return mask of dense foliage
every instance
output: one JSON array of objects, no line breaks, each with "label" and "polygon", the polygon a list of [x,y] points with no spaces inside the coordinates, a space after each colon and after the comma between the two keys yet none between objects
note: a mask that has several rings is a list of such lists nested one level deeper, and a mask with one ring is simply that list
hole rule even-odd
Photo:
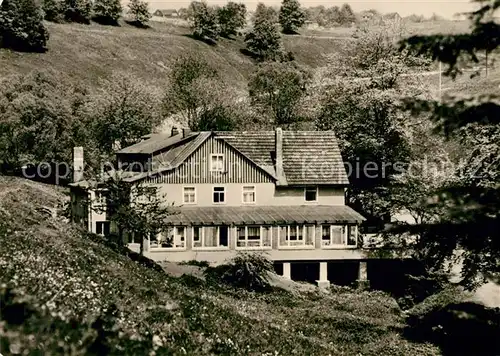
[{"label": "dense foliage", "polygon": [[149,5],[147,2],[139,0],[131,0],[128,5],[129,9],[129,12],[132,17],[132,24],[133,24],[139,27],[147,27],[148,23],[152,16],[149,10]]},{"label": "dense foliage", "polygon": [[59,0],[43,0],[42,4],[42,8],[44,13],[44,19],[48,21],[59,23],[60,23],[64,21],[63,9],[64,11],[64,5],[63,1]]},{"label": "dense foliage", "polygon": [[87,138],[88,132],[80,115],[82,95],[78,87],[67,87],[61,82],[63,78],[59,77],[54,72],[36,72],[25,76],[16,75],[3,78],[0,87],[0,110],[3,114],[0,119],[0,160],[5,168],[17,168],[27,163],[50,162],[70,162],[72,146],[83,145]]},{"label": "dense foliage", "polygon": [[[425,236],[425,245],[427,253],[435,268],[447,269],[448,261],[458,255],[462,264],[462,282],[470,287],[491,274],[500,273],[500,241],[498,231],[500,231],[500,188],[498,179],[500,172],[498,160],[500,138],[498,129],[500,114],[499,97],[495,91],[488,94],[477,93],[467,97],[446,97],[441,101],[408,99],[406,107],[416,113],[426,113],[449,138],[459,132],[475,149],[471,167],[467,166],[464,175],[450,186],[434,190],[433,194],[429,194],[426,206],[442,209],[438,218],[412,227],[411,232]],[[416,53],[430,55],[434,59],[450,65],[445,73],[454,77],[460,73],[461,66],[468,61],[477,62],[478,52],[490,53],[496,51],[500,42],[500,25],[492,20],[500,5],[500,0],[490,2],[481,2],[481,7],[469,15],[474,24],[471,33],[454,35],[413,36],[402,42],[402,49]]]},{"label": "dense foliage", "polygon": [[64,0],[64,17],[66,21],[71,22],[86,24],[90,24],[91,19],[92,15],[93,4],[92,0]]},{"label": "dense foliage", "polygon": [[235,128],[240,120],[241,105],[236,102],[235,93],[222,82],[218,73],[204,60],[193,54],[188,54],[178,57],[175,61],[170,74],[169,82],[163,105],[165,114],[180,114],[189,128],[194,131],[203,130],[230,130]]},{"label": "dense foliage", "polygon": [[100,23],[110,25],[118,25],[118,20],[122,13],[123,9],[120,0],[94,0],[93,8],[94,20]]},{"label": "dense foliage", "polygon": [[[123,244],[126,242],[124,238],[126,233],[129,236],[134,236],[135,241],[139,241],[140,245],[140,254],[143,255],[144,245],[144,239],[151,239],[166,229],[167,227],[165,222],[167,217],[172,214],[166,201],[166,196],[160,196],[156,187],[148,186],[142,183],[138,183],[133,186],[123,181],[119,172],[107,172],[101,187],[104,195],[106,204],[105,207],[107,214],[108,220],[113,223],[117,230],[118,244]],[[96,211],[102,211],[103,207],[96,203]]]},{"label": "dense foliage", "polygon": [[101,82],[99,90],[94,94],[92,103],[88,105],[87,113],[92,119],[92,128],[98,145],[103,152],[111,154],[117,142],[120,147],[125,147],[138,141],[143,136],[152,132],[155,127],[160,123],[161,119],[156,109],[159,105],[160,98],[158,94],[150,88],[142,84],[140,79],[132,76],[116,73],[109,79]]},{"label": "dense foliage", "polygon": [[217,15],[220,28],[220,35],[223,37],[229,38],[240,34],[240,30],[246,25],[246,8],[245,4],[241,3],[237,3],[230,1],[224,6],[218,9]]},{"label": "dense foliage", "polygon": [[49,34],[43,22],[43,11],[34,0],[4,0],[0,6],[0,46],[20,51],[45,52],[47,49],[47,42],[49,39]]},{"label": "dense foliage", "polygon": [[260,292],[272,290],[269,280],[269,274],[274,272],[273,262],[264,255],[259,254],[239,253],[238,255],[226,263],[212,268],[208,268],[205,272],[208,278],[218,279],[234,287],[246,289],[250,291],[255,291]]},{"label": "dense foliage", "polygon": [[283,32],[288,34],[292,34],[297,32],[299,28],[303,26],[306,20],[305,12],[301,9],[300,4],[298,0],[283,0],[280,10],[279,15],[279,21],[281,25]]},{"label": "dense foliage", "polygon": [[302,120],[299,113],[299,107],[306,94],[307,85],[310,83],[311,75],[309,71],[299,66],[293,62],[277,63],[279,62],[267,62],[260,65],[249,81],[249,94],[254,105],[269,118],[273,127],[283,127],[288,128],[292,125]]},{"label": "dense foliage", "polygon": [[[412,70],[416,71],[425,69],[427,62],[423,59],[410,57],[399,53],[394,40],[402,34],[398,27],[382,27],[373,30],[360,29],[354,33],[354,39],[336,56],[332,59],[331,72],[331,84],[321,97],[322,104],[316,122],[316,127],[322,130],[331,129],[336,132],[351,184],[348,193],[349,202],[367,217],[370,225],[382,226],[386,219],[396,212],[399,208],[394,201],[395,177],[400,175],[416,157],[415,144],[419,141],[412,139],[419,124],[417,119],[400,109],[401,100],[408,95],[419,96],[426,94],[423,86],[416,80],[406,81],[402,75]],[[418,180],[422,177],[413,176]]]},{"label": "dense foliage", "polygon": [[213,43],[220,37],[220,28],[217,11],[214,7],[208,5],[206,1],[202,0],[202,1],[192,1],[188,10],[189,14],[189,21],[195,37],[199,39],[208,41]]},{"label": "dense foliage", "polygon": [[266,7],[263,3],[259,4],[255,13],[253,27],[250,32],[247,33],[245,37],[246,49],[260,60],[279,60],[283,54],[283,46],[277,21],[277,17],[274,9]]}]

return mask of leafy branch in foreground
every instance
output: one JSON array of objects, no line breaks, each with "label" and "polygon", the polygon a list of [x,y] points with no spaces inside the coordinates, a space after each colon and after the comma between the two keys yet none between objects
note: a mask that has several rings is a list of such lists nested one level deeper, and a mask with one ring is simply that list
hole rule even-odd
[{"label": "leafy branch in foreground", "polygon": [[[470,171],[452,186],[429,195],[428,207],[440,206],[443,210],[437,219],[427,223],[397,228],[425,237],[424,244],[429,258],[437,269],[444,269],[457,260],[462,263],[462,284],[472,288],[492,275],[500,274],[500,185],[499,181],[500,165],[498,159],[500,136],[499,124],[500,111],[498,95],[476,95],[466,98],[448,98],[441,103],[407,100],[407,108],[415,112],[427,114],[443,128],[447,137],[466,132],[467,137],[466,141],[484,154],[476,172]],[[496,52],[500,43],[500,25],[493,21],[494,15],[500,7],[500,0],[476,2],[482,5],[480,9],[468,15],[473,22],[473,29],[469,34],[422,36],[414,36],[402,41],[400,49],[413,53],[430,55],[434,59],[449,65],[445,74],[454,78],[461,73],[460,64],[469,62],[478,63],[478,54],[483,51],[487,54]]]}]

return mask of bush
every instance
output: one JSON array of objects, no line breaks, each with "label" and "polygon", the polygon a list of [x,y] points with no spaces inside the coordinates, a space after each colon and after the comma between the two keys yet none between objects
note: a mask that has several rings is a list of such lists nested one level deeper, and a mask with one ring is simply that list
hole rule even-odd
[{"label": "bush", "polygon": [[43,4],[42,7],[44,14],[44,19],[51,22],[60,23],[64,21],[64,17],[63,10],[64,7],[62,1],[58,0],[43,0]]},{"label": "bush", "polygon": [[246,290],[260,292],[272,290],[271,286],[268,279],[268,274],[274,271],[273,263],[263,255],[258,254],[240,253],[228,263],[211,268],[207,268],[205,272],[207,278],[212,280],[221,281],[234,287],[246,289]]},{"label": "bush", "polygon": [[143,1],[137,0],[131,0],[128,5],[131,14],[133,18],[132,24],[138,27],[142,27],[144,28],[148,27],[148,23],[152,16],[150,12],[149,13],[148,3]]},{"label": "bush", "polygon": [[206,1],[194,1],[190,4],[189,11],[189,19],[191,27],[193,30],[193,34],[195,38],[212,43],[218,40],[220,33],[220,29],[218,21],[217,11],[212,7],[207,5]]},{"label": "bush", "polygon": [[118,20],[120,17],[122,12],[122,8],[120,0],[96,0],[94,4],[94,20],[102,24],[115,26],[118,25]]},{"label": "bush", "polygon": [[203,261],[191,260],[189,261],[184,261],[179,263],[179,265],[184,265],[195,266],[203,268],[208,268],[210,265],[208,261]]},{"label": "bush", "polygon": [[422,275],[416,276],[410,275],[406,275],[407,281],[407,286],[405,289],[403,297],[398,298],[398,303],[403,310],[408,309],[423,301],[428,297],[436,294],[444,289],[448,283],[448,278],[444,275],[437,274],[435,275]]},{"label": "bush", "polygon": [[238,35],[240,29],[244,27],[246,22],[246,6],[243,4],[238,4],[231,1],[223,7],[218,9],[217,13],[222,37],[231,38],[229,37]]},{"label": "bush", "polygon": [[43,23],[43,12],[40,7],[36,4],[34,0],[4,0],[1,5],[0,10],[0,33],[1,43],[3,47],[19,51],[38,52],[45,52],[47,49],[47,42],[49,38],[49,33]]},{"label": "bush", "polygon": [[450,288],[428,298],[409,312],[407,318],[406,336],[410,339],[421,342],[431,342],[441,347],[443,354],[456,355],[500,355],[500,341],[497,334],[500,329],[500,309],[487,308],[481,305],[470,302],[464,302],[464,294],[456,288]]},{"label": "bush", "polygon": [[92,13],[92,0],[65,0],[64,7],[64,17],[66,21],[71,22],[86,24],[90,24]]}]

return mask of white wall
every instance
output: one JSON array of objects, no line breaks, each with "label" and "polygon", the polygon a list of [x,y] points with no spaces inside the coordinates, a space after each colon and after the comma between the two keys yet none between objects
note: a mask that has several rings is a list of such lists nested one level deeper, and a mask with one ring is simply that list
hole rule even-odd
[{"label": "white wall", "polygon": [[[188,186],[196,188],[196,203],[191,206],[242,206],[242,192],[243,186],[248,186],[252,185],[256,187],[256,203],[253,205],[266,206],[274,206],[278,205],[283,206],[311,204],[312,205],[345,205],[345,197],[343,188],[319,187],[317,202],[305,202],[304,188],[276,188],[275,183],[258,183],[256,184],[233,183],[229,184],[193,184],[189,185],[179,184],[158,184],[160,194],[166,194],[166,200],[176,206],[183,205],[183,187]],[[213,186],[222,186],[226,188],[225,193],[225,204],[213,204]],[[244,204],[252,206],[252,204]]]}]

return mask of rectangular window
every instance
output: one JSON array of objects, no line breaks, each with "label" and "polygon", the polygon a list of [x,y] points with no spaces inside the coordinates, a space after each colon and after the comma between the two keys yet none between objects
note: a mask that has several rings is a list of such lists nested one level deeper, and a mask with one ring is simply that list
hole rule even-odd
[{"label": "rectangular window", "polygon": [[305,188],[305,201],[312,202],[318,201],[317,200],[317,196],[318,190],[317,186],[311,186]]},{"label": "rectangular window", "polygon": [[280,247],[314,247],[315,233],[315,225],[290,225],[285,227],[278,227],[278,239]]},{"label": "rectangular window", "polygon": [[238,235],[237,244],[237,248],[271,248],[271,227],[261,226],[241,226],[237,228]]},{"label": "rectangular window", "polygon": [[221,154],[213,154],[211,155],[210,170],[213,172],[223,172],[224,170],[224,156]]},{"label": "rectangular window", "polygon": [[193,227],[193,248],[220,248],[229,246],[229,226],[206,226],[204,227]]},{"label": "rectangular window", "polygon": [[203,239],[203,227],[195,226],[193,228],[193,247],[202,247]]},{"label": "rectangular window", "polygon": [[322,225],[322,247],[334,246],[357,246],[357,226],[343,225]]},{"label": "rectangular window", "polygon": [[167,228],[167,230],[160,233],[150,243],[150,249],[154,250],[158,248],[171,249],[184,249],[186,246],[185,241],[186,231],[186,227],[180,226],[175,227],[171,227]]},{"label": "rectangular window", "polygon": [[214,187],[213,190],[213,203],[224,203],[225,201],[225,187]]},{"label": "rectangular window", "polygon": [[243,186],[243,203],[249,204],[251,203],[255,203],[256,201],[256,197],[255,186]]},{"label": "rectangular window", "polygon": [[195,187],[184,187],[183,190],[183,203],[186,204],[195,204],[196,202],[196,191]]},{"label": "rectangular window", "polygon": [[105,236],[109,235],[110,231],[110,222],[108,221],[105,221],[101,222],[96,222],[96,234]]}]

